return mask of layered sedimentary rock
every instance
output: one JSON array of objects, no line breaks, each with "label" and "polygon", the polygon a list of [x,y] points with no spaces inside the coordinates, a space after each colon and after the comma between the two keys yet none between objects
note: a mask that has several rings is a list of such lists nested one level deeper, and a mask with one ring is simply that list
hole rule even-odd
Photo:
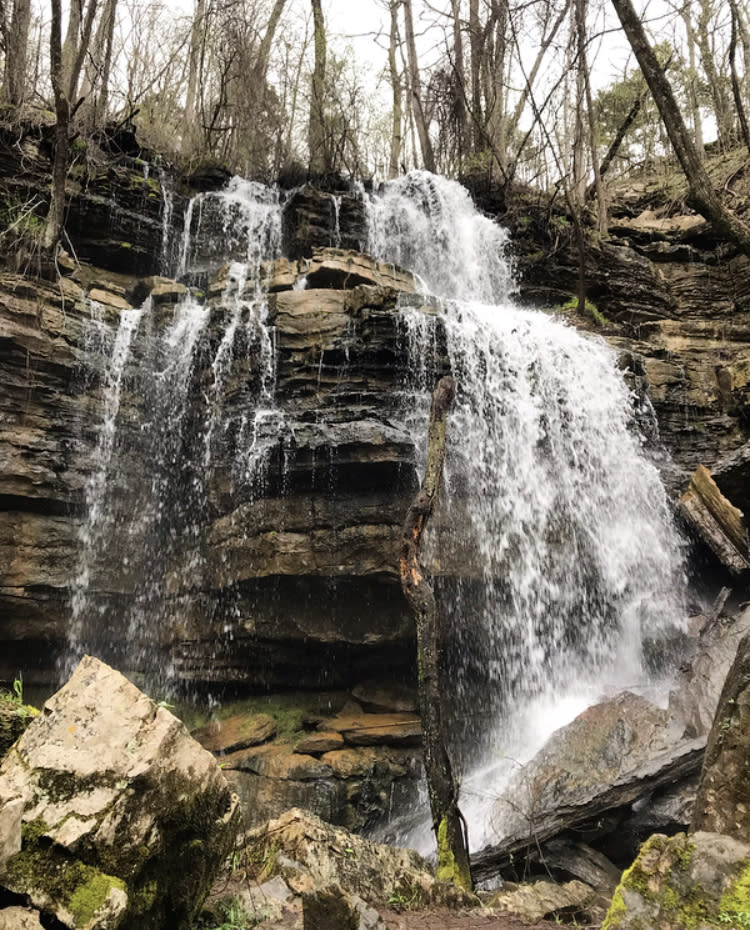
[{"label": "layered sedimentary rock", "polygon": [[[263,391],[262,346],[251,341],[261,331],[246,319],[248,348],[223,385],[221,419],[208,403],[219,350],[233,320],[223,297],[228,278],[218,274],[206,313],[180,410],[158,407],[159,355],[176,317],[181,288],[162,279],[130,279],[84,273],[53,286],[9,275],[2,279],[0,338],[4,378],[0,534],[4,555],[0,594],[3,609],[4,677],[23,667],[27,680],[52,681],[55,657],[62,653],[84,572],[87,615],[101,616],[93,642],[131,671],[140,664],[127,650],[134,625],[117,619],[138,596],[150,617],[148,668],[170,663],[176,679],[250,682],[254,687],[358,683],[384,665],[407,674],[410,667],[411,622],[400,593],[396,567],[401,520],[415,483],[414,439],[399,427],[400,388],[409,362],[395,309],[400,295],[414,291],[412,278],[357,254],[331,250],[298,267],[283,259],[263,272],[273,280],[267,318],[274,338],[274,423],[281,424],[238,485],[241,437]],[[107,355],[129,312],[148,293],[152,299],[117,388],[117,409],[112,408],[113,375]],[[194,427],[178,433],[178,446],[158,449],[165,461],[154,466],[148,430],[153,417],[178,415]],[[166,489],[167,539],[151,539],[155,493]],[[92,485],[108,521],[91,531]],[[103,463],[102,438],[107,418],[117,416],[117,426]],[[308,276],[308,290],[291,289],[304,270]],[[156,579],[152,563],[157,550],[163,576]],[[172,486],[181,488],[186,500],[175,504]],[[104,353],[90,350],[95,339],[105,340]],[[157,374],[144,381],[149,364]]]},{"label": "layered sedimentary rock", "polygon": [[[682,491],[699,463],[711,469],[747,439],[750,364],[750,261],[714,234],[710,225],[690,211],[684,212],[655,185],[635,185],[612,192],[609,237],[587,246],[585,265],[587,298],[596,309],[597,318],[571,316],[571,323],[595,328],[623,353],[623,367],[637,393],[645,388],[657,417],[659,434],[673,461],[664,470],[672,491]],[[567,228],[567,220],[539,202],[521,205],[511,202],[500,213],[510,228],[522,302],[559,309],[577,293],[578,257]],[[495,206],[485,198],[486,207]]]},{"label": "layered sedimentary rock", "polygon": [[[204,466],[208,421],[197,411],[217,377],[212,366],[231,318],[231,268],[209,276],[208,252],[200,280],[211,314],[195,362],[196,377],[182,414],[205,431],[191,439],[198,464],[159,475],[158,481],[203,482],[195,514],[206,542],[194,547],[183,522],[165,547],[160,596],[170,603],[169,622],[156,631],[162,617],[153,618],[152,664],[169,663],[176,679],[277,687],[293,685],[351,685],[384,669],[408,677],[412,670],[412,624],[395,575],[400,523],[416,483],[415,440],[399,423],[400,392],[411,361],[396,306],[413,298],[412,278],[354,252],[365,239],[365,209],[358,192],[321,193],[305,187],[288,198],[282,221],[282,258],[263,267],[263,285],[270,293],[267,322],[274,335],[275,400],[288,440],[269,445],[261,482],[250,494],[239,492],[233,474],[244,403],[262,395],[262,345],[251,346],[245,371],[237,368],[224,387],[231,428]],[[0,607],[1,677],[11,679],[22,668],[28,680],[53,681],[55,657],[64,649],[80,562],[81,534],[103,412],[106,355],[91,352],[92,299],[101,325],[113,335],[126,312],[150,295],[152,332],[165,333],[187,288],[153,274],[166,267],[176,273],[180,257],[165,230],[184,224],[187,186],[172,185],[166,175],[127,158],[112,166],[72,172],[69,228],[76,254],[108,269],[84,268],[54,284],[7,273],[0,278],[0,366],[5,390],[0,395]],[[745,442],[750,374],[750,276],[745,258],[732,255],[698,227],[618,220],[609,239],[587,256],[590,295],[610,322],[604,333],[622,352],[625,372],[655,407],[661,438],[676,464],[671,481],[680,491],[698,464],[713,465]],[[110,535],[97,541],[97,567],[88,589],[107,634],[123,654],[132,630],[113,621],[151,573],[152,552],[144,549],[128,566],[123,563],[115,518]],[[541,253],[532,222],[515,233],[521,298],[554,308],[573,290],[576,270],[569,249],[554,246]],[[115,515],[127,509],[148,516],[149,483],[143,477],[149,451],[133,441],[150,400],[137,397],[138,380],[126,376],[120,397],[122,486],[142,487],[126,501],[114,481]],[[9,147],[2,147],[6,197],[24,204],[42,175],[40,148],[26,139],[26,174]]]}]

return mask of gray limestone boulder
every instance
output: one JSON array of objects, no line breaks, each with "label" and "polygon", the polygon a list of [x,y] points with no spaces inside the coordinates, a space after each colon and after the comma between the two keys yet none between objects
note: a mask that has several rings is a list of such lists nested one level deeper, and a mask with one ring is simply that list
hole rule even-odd
[{"label": "gray limestone boulder", "polygon": [[189,927],[235,839],[236,800],[214,758],[191,738],[181,722],[164,708],[158,706],[120,674],[93,657],[83,659],[66,685],[46,702],[41,713],[7,755],[0,769],[0,886],[28,896],[35,907],[52,913],[70,930],[142,930]]}]

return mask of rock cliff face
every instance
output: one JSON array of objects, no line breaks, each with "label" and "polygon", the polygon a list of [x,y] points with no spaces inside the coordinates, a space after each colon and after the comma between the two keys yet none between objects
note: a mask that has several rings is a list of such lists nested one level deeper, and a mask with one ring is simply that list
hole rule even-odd
[{"label": "rock cliff face", "polygon": [[[349,686],[367,677],[413,675],[412,626],[396,574],[401,519],[416,485],[415,439],[398,423],[409,357],[397,307],[415,291],[412,278],[357,253],[364,238],[364,208],[357,192],[334,197],[305,188],[290,197],[283,217],[283,258],[262,267],[272,344],[259,336],[254,282],[236,281],[209,251],[199,276],[207,307],[190,361],[193,384],[177,406],[164,406],[158,381],[144,382],[148,352],[157,353],[161,372],[173,371],[164,346],[185,344],[187,330],[174,331],[175,305],[186,288],[153,276],[165,262],[175,271],[180,259],[165,237],[165,222],[182,226],[187,197],[167,190],[159,172],[127,160],[114,167],[74,170],[69,230],[78,259],[92,262],[51,283],[7,271],[0,278],[0,570],[0,678],[11,679],[21,668],[27,681],[54,682],[85,573],[87,607],[108,645],[110,659],[124,669],[169,666],[176,681],[245,685],[260,688]],[[610,322],[604,334],[617,346],[633,382],[648,390],[665,444],[674,459],[674,488],[701,462],[711,466],[745,442],[750,371],[750,274],[746,258],[730,255],[695,228],[650,227],[642,221],[618,222],[611,239],[589,255],[591,295]],[[122,320],[150,294],[148,332],[135,339],[129,364],[117,384],[120,427],[107,454],[118,457],[121,478],[110,483],[107,518],[86,538],[85,520],[92,488],[101,476],[101,429],[111,384],[97,339],[111,349]],[[519,225],[517,259],[522,300],[557,305],[574,290],[571,254],[562,249],[541,260]],[[170,514],[168,537],[159,542],[165,570],[155,576],[153,549],[144,544],[127,565],[118,539],[127,509],[148,529],[152,492],[157,484],[188,487],[188,507]],[[4,184],[5,201],[23,202],[37,181],[33,170],[24,174],[4,147],[0,166],[14,181]],[[246,352],[226,374],[217,360],[235,308],[246,335]],[[160,418],[186,423],[160,472],[151,467]],[[248,421],[248,397],[261,412],[271,349],[276,408],[273,422]],[[128,652],[138,624],[152,625],[148,655]],[[211,417],[212,392],[221,377],[226,400],[220,427]],[[167,621],[150,613],[157,599],[169,605]],[[139,615],[117,620],[136,599]],[[238,491],[237,468],[252,478]],[[91,561],[81,564],[82,539],[90,549]],[[290,442],[272,434],[282,420]]]},{"label": "rock cliff face", "polygon": [[[382,667],[409,673],[411,628],[395,574],[401,519],[415,482],[413,439],[394,425],[406,358],[394,308],[400,290],[413,288],[410,280],[359,256],[321,252],[307,269],[309,289],[291,290],[290,264],[284,259],[268,270],[276,282],[269,309],[275,335],[277,410],[292,443],[268,443],[264,460],[245,464],[259,474],[236,494],[237,436],[214,449],[191,516],[176,508],[171,527],[180,538],[160,551],[169,562],[158,595],[170,603],[171,628],[149,638],[155,651],[145,664],[173,663],[178,679],[252,682],[255,687],[353,683]],[[27,680],[50,680],[50,660],[63,650],[85,535],[84,503],[102,461],[96,433],[106,407],[107,373],[91,367],[96,358],[86,347],[92,298],[105,328],[130,306],[136,282],[96,277],[82,285],[66,278],[54,287],[10,275],[2,277],[0,339],[4,377],[2,440],[2,548],[3,678],[23,669]],[[146,544],[133,564],[125,564],[118,540],[118,502],[107,501],[114,515],[104,529],[113,537],[95,539],[87,606],[104,619],[99,645],[127,661],[132,625],[113,620],[153,577],[148,563],[154,553]],[[149,469],[141,433],[147,415],[136,372],[125,375],[120,402],[121,428],[116,440],[119,474],[107,476],[112,497],[131,489],[127,507],[141,508],[146,520],[154,482],[197,483],[176,464],[169,475]],[[194,356],[194,386],[179,414],[198,421],[201,429],[181,436],[181,460],[201,462],[212,411],[202,408],[201,393],[210,392],[211,367],[226,322],[223,308],[214,303],[201,351]],[[222,422],[235,428],[243,413],[230,407],[262,391],[253,345],[245,366],[234,373]],[[173,307],[163,303],[153,306],[154,327],[166,326]],[[151,485],[142,499],[137,490],[138,470]],[[191,576],[177,566],[185,561],[195,567]],[[214,301],[222,292],[221,280],[214,286]]]}]

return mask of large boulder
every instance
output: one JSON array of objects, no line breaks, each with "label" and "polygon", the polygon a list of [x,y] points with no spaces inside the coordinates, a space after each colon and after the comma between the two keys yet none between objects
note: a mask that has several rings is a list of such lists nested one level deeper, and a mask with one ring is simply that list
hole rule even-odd
[{"label": "large boulder", "polygon": [[722,690],[706,750],[700,784],[696,800],[692,824],[693,829],[720,832],[744,841],[750,833],[750,635],[746,634],[739,644],[736,656]]},{"label": "large boulder", "polygon": [[278,818],[250,831],[246,837],[251,860],[272,863],[270,868],[282,876],[296,894],[306,895],[335,886],[352,895],[374,904],[384,904],[396,898],[406,898],[417,903],[452,904],[459,906],[479,905],[478,898],[451,884],[438,882],[426,861],[415,851],[372,842],[339,827],[335,827],[302,810],[292,809]]},{"label": "large boulder", "polygon": [[168,710],[157,705],[119,673],[94,658],[85,656],[66,685],[45,704],[42,712],[7,755],[0,770],[0,885],[15,893],[27,894],[35,907],[51,913],[71,930],[94,928],[141,930],[189,927],[234,841],[237,804],[215,759],[189,736],[183,725]]},{"label": "large boulder", "polygon": [[601,930],[705,930],[722,927],[745,928],[750,912],[750,869],[748,865],[750,846],[729,837],[714,833],[700,832],[690,836],[681,833],[671,838],[656,833],[645,843],[632,867],[624,873]]},{"label": "large boulder", "polygon": [[[503,828],[503,838],[495,846],[484,849],[474,857],[474,875],[481,881],[501,868],[512,874],[546,858],[543,845],[553,838],[574,836],[590,842],[621,866],[631,861],[641,840],[654,831],[646,826],[645,836],[634,835],[627,823],[641,799],[657,799],[661,790],[698,774],[706,738],[682,739],[683,723],[670,717],[668,711],[631,692],[622,692],[609,700],[590,707],[569,724],[555,732],[540,752],[516,773],[496,803],[494,814]],[[570,874],[583,878],[571,862]]]},{"label": "large boulder", "polygon": [[[726,678],[739,643],[750,628],[750,608],[731,619],[707,624],[694,645],[693,657],[681,667],[665,709],[634,693],[623,692],[586,710],[569,724],[555,732],[541,751],[515,774],[495,805],[494,815],[502,830],[502,839],[474,856],[474,875],[482,881],[500,869],[510,876],[529,870],[554,868],[557,875],[574,876],[610,894],[611,869],[600,853],[622,868],[633,860],[641,843],[655,832],[675,833],[690,827],[706,742],[715,712],[719,721],[711,738],[735,754],[742,749],[744,717],[739,692],[744,673],[734,674],[735,688],[719,700],[722,682]],[[747,822],[728,800],[732,795],[741,806],[749,793],[739,774],[740,761],[723,755],[711,782],[715,791],[723,777],[720,799],[713,803],[719,819],[697,825],[698,829],[732,832],[723,821],[733,817],[747,834]],[[717,713],[717,703],[729,709]]]}]

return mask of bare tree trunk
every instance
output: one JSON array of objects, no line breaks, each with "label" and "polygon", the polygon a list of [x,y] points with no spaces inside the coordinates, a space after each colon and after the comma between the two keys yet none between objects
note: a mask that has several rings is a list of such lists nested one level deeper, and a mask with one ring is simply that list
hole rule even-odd
[{"label": "bare tree trunk", "polygon": [[474,154],[478,154],[482,147],[483,137],[482,129],[484,122],[482,108],[481,75],[484,43],[479,15],[479,0],[469,0],[469,31],[471,84],[472,134],[472,145]]},{"label": "bare tree trunk", "polygon": [[688,95],[695,136],[695,145],[701,160],[704,156],[704,147],[703,126],[697,90],[698,79],[696,63],[695,49],[697,44],[689,6],[686,2],[680,6],[680,14],[685,27],[687,40],[689,72]]},{"label": "bare tree trunk", "polygon": [[747,8],[746,3],[740,2],[736,2],[734,6],[737,14],[737,26],[739,37],[743,51],[744,77],[744,98],[750,98],[750,34],[747,23]]},{"label": "bare tree trunk", "polygon": [[741,86],[736,64],[736,50],[740,18],[736,0],[729,0],[731,16],[731,34],[729,50],[729,57],[731,76],[732,90],[740,126],[742,138],[746,147],[750,153],[750,131],[744,105]]},{"label": "bare tree trunk", "polygon": [[81,94],[85,99],[82,109],[82,120],[85,131],[91,131],[105,120],[108,104],[109,83],[111,75],[111,68],[117,0],[105,0],[103,9],[87,60],[81,90]]},{"label": "bare tree trunk", "polygon": [[688,182],[692,200],[699,212],[712,222],[718,231],[742,250],[745,254],[750,255],[750,228],[722,204],[712,185],[679,110],[671,86],[647,40],[642,24],[632,5],[631,0],[611,0],[659,111],[670,140]]},{"label": "bare tree trunk", "polygon": [[731,121],[729,117],[729,107],[723,83],[717,69],[716,61],[709,34],[709,23],[713,12],[709,0],[699,0],[700,14],[698,18],[698,24],[697,35],[702,65],[707,78],[710,94],[713,102],[720,146],[725,150],[731,146]]},{"label": "bare tree trunk", "polygon": [[51,252],[57,244],[64,224],[64,200],[68,161],[70,108],[64,84],[61,31],[61,0],[51,0],[50,73],[53,89],[56,119],[54,159],[53,163],[51,201],[42,243],[44,250]]},{"label": "bare tree trunk", "polygon": [[31,17],[31,0],[13,0],[10,22],[3,21],[3,38],[5,49],[3,92],[3,98],[12,108],[18,108],[25,102],[27,89],[26,78],[29,33]]},{"label": "bare tree trunk", "polygon": [[[578,64],[575,68],[575,102],[573,140],[573,170],[572,193],[577,209],[584,202],[586,187],[586,161],[583,119],[584,97],[584,74],[580,61],[571,61],[571,66]],[[580,0],[574,0],[574,8],[573,12],[574,26],[573,33],[577,32],[575,20],[576,16],[575,12],[580,4]],[[573,54],[572,47],[569,53]]]},{"label": "bare tree trunk", "polygon": [[80,75],[86,53],[89,47],[98,0],[89,0],[84,16],[83,0],[75,0],[70,4],[68,26],[64,43],[62,39],[62,19],[61,0],[51,0],[52,13],[50,31],[50,76],[53,90],[56,120],[51,200],[42,242],[43,249],[51,252],[57,245],[64,227],[65,185],[68,169],[70,124]]},{"label": "bare tree trunk", "polygon": [[508,164],[508,121],[506,109],[506,96],[505,79],[508,54],[507,33],[509,12],[506,0],[492,0],[492,17],[494,37],[492,44],[492,53],[491,70],[489,75],[488,98],[492,103],[487,109],[487,134],[494,152],[498,153],[502,163],[502,169],[504,173]]},{"label": "bare tree trunk", "polygon": [[288,0],[276,0],[259,47],[255,66],[253,70],[254,78],[259,81],[261,81],[264,89],[267,75],[271,48],[277,31],[280,19],[287,1]]},{"label": "bare tree trunk", "polygon": [[466,79],[461,21],[460,0],[451,0],[453,39],[453,65],[455,90],[454,95],[454,116],[456,131],[456,150],[459,169],[468,150],[467,141],[467,121],[466,104],[467,94]]},{"label": "bare tree trunk", "polygon": [[325,124],[325,83],[327,48],[325,25],[320,0],[311,0],[313,15],[314,37],[314,65],[311,84],[311,95],[308,130],[309,170],[314,175],[325,174],[329,167],[326,151]]},{"label": "bare tree trunk", "polygon": [[392,179],[397,177],[400,172],[401,155],[403,146],[403,98],[401,82],[397,59],[397,51],[399,44],[398,21],[398,0],[389,0],[390,16],[389,70],[392,89],[393,101],[392,127],[390,145],[388,178]]},{"label": "bare tree trunk", "polygon": [[[594,186],[597,198],[597,210],[599,234],[603,237],[607,232],[607,209],[605,195],[600,172],[599,165],[596,135],[596,128],[586,52],[586,0],[575,0],[576,12],[576,23],[578,54],[578,64],[583,77],[588,132],[594,178]],[[586,201],[586,190],[584,185],[582,204]]]},{"label": "bare tree trunk", "polygon": [[453,882],[468,890],[472,887],[468,849],[464,822],[458,806],[458,790],[445,744],[439,667],[440,651],[434,595],[419,560],[419,550],[423,531],[432,513],[442,479],[446,434],[446,418],[455,398],[455,381],[448,375],[440,381],[433,394],[428,435],[428,457],[422,486],[407,514],[403,529],[400,565],[402,588],[416,618],[419,679],[419,699],[422,722],[424,761],[431,811],[438,849],[437,879]]},{"label": "bare tree trunk", "polygon": [[189,146],[197,137],[198,131],[198,93],[200,69],[200,64],[202,57],[202,50],[205,39],[206,0],[196,0],[195,11],[191,28],[190,46],[188,60],[188,79],[185,104],[185,123],[183,137],[183,142]]},{"label": "bare tree trunk", "polygon": [[411,99],[411,109],[416,127],[419,140],[423,166],[428,171],[435,172],[435,162],[433,149],[429,134],[422,96],[420,74],[416,47],[411,0],[403,0],[405,31],[409,70],[409,83]]}]

